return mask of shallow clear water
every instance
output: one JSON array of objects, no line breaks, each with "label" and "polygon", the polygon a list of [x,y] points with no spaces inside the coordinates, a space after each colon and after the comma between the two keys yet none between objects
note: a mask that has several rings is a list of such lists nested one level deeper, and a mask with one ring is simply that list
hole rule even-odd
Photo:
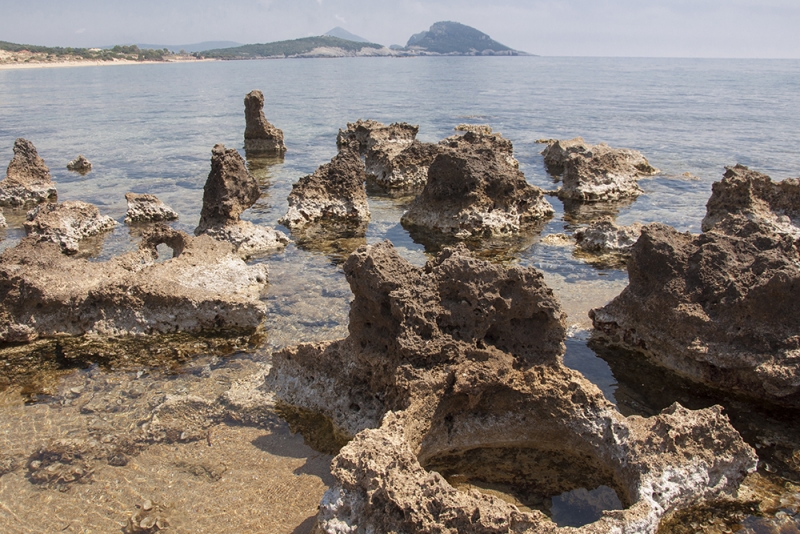
[{"label": "shallow clear water", "polygon": [[[251,170],[261,183],[264,197],[243,218],[274,227],[286,210],[286,198],[294,182],[334,156],[336,131],[359,118],[420,124],[419,140],[436,141],[451,134],[458,123],[487,123],[514,143],[515,154],[530,184],[553,190],[555,181],[545,172],[537,138],[574,138],[641,150],[662,173],[639,182],[646,193],[627,205],[607,206],[620,223],[662,221],[684,231],[698,232],[713,181],[720,179],[726,165],[742,163],[778,179],[800,176],[800,61],[540,58],[441,58],[254,61],[16,70],[0,70],[0,161],[9,161],[15,137],[31,139],[50,167],[62,200],[77,199],[91,202],[121,223],[126,209],[125,192],[153,193],[181,214],[175,226],[191,233],[198,221],[212,145],[242,148],[244,127],[243,96],[254,88],[265,92],[267,118],[284,131],[288,151],[283,162],[249,160]],[[587,348],[588,310],[606,303],[624,288],[628,280],[624,270],[595,268],[572,254],[572,248],[539,242],[542,235],[574,231],[582,215],[550,196],[557,213],[540,234],[521,240],[501,259],[541,269],[569,315],[570,333],[565,361],[598,385],[606,396],[631,413],[658,409],[641,394],[629,405],[634,380]],[[269,349],[302,342],[344,337],[351,294],[339,265],[357,240],[329,248],[290,245],[285,252],[259,259],[270,266],[268,345],[253,357],[268,361]],[[415,242],[398,222],[408,199],[394,199],[371,192],[371,220],[366,237],[368,244],[389,238],[409,261],[420,266],[428,258],[424,245]],[[105,238],[96,259],[102,260],[136,246],[136,234],[122,224]],[[11,246],[22,236],[22,213],[5,212],[10,228],[0,232],[0,248]],[[95,164],[86,177],[68,171],[64,165],[80,153]],[[790,439],[788,451],[799,446]],[[3,439],[13,441],[10,429]]]}]

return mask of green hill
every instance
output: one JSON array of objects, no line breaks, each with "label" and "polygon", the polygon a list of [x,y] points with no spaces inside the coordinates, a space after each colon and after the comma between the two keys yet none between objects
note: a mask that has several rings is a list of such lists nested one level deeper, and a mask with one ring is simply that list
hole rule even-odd
[{"label": "green hill", "polygon": [[444,21],[433,24],[428,31],[413,35],[407,43],[407,49],[418,50],[438,54],[467,55],[526,55],[522,52],[516,51],[492,39],[487,35],[474,28],[455,22]]},{"label": "green hill", "polygon": [[78,57],[86,59],[99,60],[127,59],[134,60],[163,60],[164,56],[169,54],[169,50],[140,49],[137,45],[123,46],[118,45],[105,50],[95,49],[64,47],[49,47],[36,45],[20,44],[0,41],[0,50],[17,53],[22,52],[28,52],[39,55],[48,55],[56,57]]},{"label": "green hill", "polygon": [[365,48],[382,49],[382,45],[374,43],[352,41],[330,36],[318,36],[261,44],[252,44],[229,48],[208,50],[200,53],[205,57],[224,59],[242,59],[276,57],[288,57],[308,54],[319,48],[338,48],[347,53],[355,54]]}]

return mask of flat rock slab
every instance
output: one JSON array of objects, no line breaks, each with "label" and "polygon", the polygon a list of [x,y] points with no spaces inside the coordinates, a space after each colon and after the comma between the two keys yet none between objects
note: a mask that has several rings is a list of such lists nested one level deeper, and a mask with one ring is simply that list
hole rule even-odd
[{"label": "flat rock slab", "polygon": [[57,243],[65,254],[74,254],[79,252],[79,244],[82,239],[94,236],[113,229],[117,223],[110,217],[101,214],[96,206],[82,201],[66,201],[58,204],[54,203],[42,204],[27,213],[24,226],[28,235],[40,242],[47,241]]}]

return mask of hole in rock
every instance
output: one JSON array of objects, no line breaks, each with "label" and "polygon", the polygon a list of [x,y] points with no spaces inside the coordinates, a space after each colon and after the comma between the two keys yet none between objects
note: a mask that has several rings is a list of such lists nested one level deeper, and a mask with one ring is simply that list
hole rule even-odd
[{"label": "hole in rock", "polygon": [[546,514],[559,526],[582,526],[600,519],[604,510],[616,510],[624,508],[626,499],[612,472],[591,455],[576,451],[545,449],[533,447],[488,447],[463,450],[447,451],[428,458],[423,465],[426,469],[440,473],[455,488],[466,492],[472,489],[497,497],[517,506],[522,511],[538,510]]},{"label": "hole in rock", "polygon": [[165,261],[174,257],[174,253],[173,249],[169,247],[166,243],[160,243],[156,248],[158,258],[157,256],[156,262],[160,263]]}]

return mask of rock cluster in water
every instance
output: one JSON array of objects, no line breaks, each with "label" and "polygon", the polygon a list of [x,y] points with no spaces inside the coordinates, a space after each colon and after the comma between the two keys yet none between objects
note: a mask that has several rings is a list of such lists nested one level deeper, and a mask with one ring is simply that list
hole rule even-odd
[{"label": "rock cluster in water", "polygon": [[[623,417],[592,383],[563,365],[565,315],[540,273],[531,268],[505,268],[475,259],[463,248],[446,250],[420,270],[403,260],[388,242],[359,249],[343,266],[353,292],[348,337],[344,340],[291,347],[276,353],[266,382],[282,402],[329,417],[340,434],[355,436],[332,462],[334,483],[321,502],[317,528],[322,532],[528,532],[655,532],[664,512],[732,492],[757,461],[753,453],[717,407],[692,412],[676,404],[651,418]],[[579,529],[560,528],[539,510],[523,510],[494,496],[453,488],[448,476],[516,487],[548,497],[579,488],[609,487],[625,508],[598,514],[598,520]]]},{"label": "rock cluster in water", "polygon": [[614,149],[603,143],[596,145],[587,145],[581,137],[570,140],[538,140],[548,145],[543,152],[546,167],[551,173],[561,176],[563,183],[557,194],[559,198],[577,200],[586,202],[609,201],[637,197],[642,191],[636,181],[641,177],[657,174],[659,171],[650,165],[646,158],[639,152],[631,149]]},{"label": "rock cluster in water", "polygon": [[379,185],[387,189],[409,189],[424,186],[428,178],[428,170],[431,163],[442,151],[441,147],[434,143],[424,143],[414,140],[411,144],[399,143],[384,143],[373,146],[367,153],[365,163],[367,176]]},{"label": "rock cluster in water", "polygon": [[359,152],[364,156],[371,149],[380,144],[393,143],[400,145],[407,145],[414,141],[420,127],[404,123],[394,123],[387,126],[377,121],[360,119],[354,123],[348,123],[345,130],[340,129],[337,138],[337,145],[339,149],[350,148],[354,142]]},{"label": "rock cluster in water", "polygon": [[13,150],[14,156],[8,166],[5,179],[0,182],[0,206],[20,207],[57,199],[56,185],[52,182],[49,169],[42,158],[38,154],[32,142],[19,137],[15,142]]},{"label": "rock cluster in water", "polygon": [[230,242],[235,246],[238,253],[245,257],[276,250],[286,245],[289,240],[284,234],[276,230],[256,225],[248,221],[240,220],[240,215],[260,198],[261,193],[258,183],[247,170],[245,162],[236,150],[226,148],[218,143],[212,150],[211,170],[204,188],[203,203],[199,225],[195,230],[195,235],[208,235],[218,240]]},{"label": "rock cluster in water", "polygon": [[460,238],[514,234],[551,216],[554,212],[540,189],[527,183],[514,158],[511,142],[497,134],[486,134],[469,131],[462,135],[456,135],[441,142],[442,151],[431,164],[428,171],[428,182],[401,219],[404,226],[420,227]]},{"label": "rock cluster in water", "polygon": [[245,151],[249,152],[275,155],[283,155],[287,149],[284,143],[284,132],[272,125],[266,118],[263,111],[264,103],[264,97],[262,92],[258,90],[253,90],[244,97],[246,127],[244,135],[245,143]]},{"label": "rock cluster in water", "polygon": [[370,215],[367,200],[365,185],[366,176],[363,163],[354,147],[341,150],[329,163],[321,166],[313,173],[302,178],[294,184],[288,198],[288,211],[278,222],[293,230],[324,221],[336,221],[359,224],[368,221]]},{"label": "rock cluster in water", "polygon": [[608,305],[591,311],[594,325],[609,342],[644,352],[660,364],[686,376],[714,387],[793,407],[800,407],[800,301],[796,296],[800,281],[800,231],[794,224],[798,212],[797,179],[775,184],[765,176],[742,167],[728,169],[722,182],[715,184],[704,225],[707,230],[699,236],[680,232],[658,222],[645,226],[628,263],[630,285]]},{"label": "rock cluster in water", "polygon": [[170,207],[165,204],[154,195],[150,194],[139,194],[128,192],[125,196],[127,204],[127,212],[124,220],[126,224],[173,221],[178,219],[178,214]]},{"label": "rock cluster in water", "polygon": [[116,221],[110,217],[101,214],[96,206],[82,201],[66,201],[62,203],[48,203],[40,205],[27,213],[24,225],[27,234],[39,242],[52,242],[58,244],[65,254],[74,254],[79,252],[79,242],[85,238],[94,236],[112,229],[116,226]]},{"label": "rock cluster in water", "polygon": [[86,174],[92,170],[92,163],[81,154],[77,158],[69,162],[66,167],[69,170],[77,172],[81,174]]}]

